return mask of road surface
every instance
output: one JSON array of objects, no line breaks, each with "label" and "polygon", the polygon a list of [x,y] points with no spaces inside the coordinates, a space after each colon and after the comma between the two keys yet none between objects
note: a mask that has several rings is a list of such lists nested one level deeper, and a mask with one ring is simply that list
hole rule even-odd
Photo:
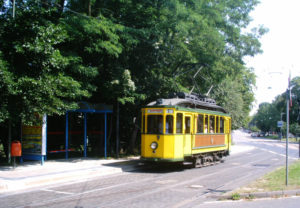
[{"label": "road surface", "polygon": [[[130,208],[153,207],[168,207],[175,208],[186,207],[226,207],[247,207],[245,206],[234,206],[244,202],[232,202],[234,205],[227,202],[216,202],[214,196],[219,195],[236,189],[247,184],[280,166],[285,165],[285,143],[257,138],[252,138],[247,134],[237,130],[233,135],[234,142],[232,155],[226,158],[225,163],[221,163],[216,165],[197,169],[193,168],[189,165],[180,166],[176,165],[164,165],[153,167],[137,162],[133,163],[135,170],[128,172],[95,178],[88,180],[42,187],[24,191],[0,195],[1,207],[54,207],[66,207],[83,208],[98,207],[113,208],[126,207]],[[290,162],[298,159],[298,145],[290,144]],[[247,202],[247,206],[251,203]]]}]

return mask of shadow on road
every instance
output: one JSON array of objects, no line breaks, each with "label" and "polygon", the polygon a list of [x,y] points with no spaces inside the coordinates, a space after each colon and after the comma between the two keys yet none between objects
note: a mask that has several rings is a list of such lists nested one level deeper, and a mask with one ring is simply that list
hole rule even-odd
[{"label": "shadow on road", "polygon": [[183,171],[187,169],[191,169],[193,165],[188,164],[178,163],[164,163],[146,162],[139,160],[134,160],[130,161],[119,162],[104,164],[102,165],[111,167],[122,168],[122,171],[125,172],[148,173],[164,173],[179,172]]}]

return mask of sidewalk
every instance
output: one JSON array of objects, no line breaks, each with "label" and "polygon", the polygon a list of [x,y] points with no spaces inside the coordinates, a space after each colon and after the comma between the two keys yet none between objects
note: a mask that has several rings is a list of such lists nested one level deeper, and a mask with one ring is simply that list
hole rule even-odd
[{"label": "sidewalk", "polygon": [[[63,159],[55,160],[46,160],[42,166],[39,161],[27,161],[21,164],[18,164],[15,169],[11,166],[0,166],[0,194],[6,192],[14,191],[46,185],[63,183],[67,182],[87,180],[93,177],[102,176],[112,174],[121,173],[125,171],[129,171],[134,169],[139,160],[139,157],[132,157],[134,158],[120,159],[110,159],[106,160],[102,159],[80,158],[71,159],[67,160]],[[238,154],[242,152],[249,151],[254,148],[250,146],[234,145],[233,144],[231,154]]]},{"label": "sidewalk", "polygon": [[65,159],[45,161],[43,166],[37,161],[32,162],[32,161],[23,163],[18,165],[15,169],[11,166],[4,166],[0,167],[0,194],[5,192],[21,190],[27,188],[31,188],[44,185],[56,184],[64,182],[78,181],[85,180],[95,177],[118,173],[125,171],[129,171],[133,168],[133,164],[134,164],[138,161],[139,157],[123,159],[110,159],[106,160],[102,159],[78,158],[66,160]]}]

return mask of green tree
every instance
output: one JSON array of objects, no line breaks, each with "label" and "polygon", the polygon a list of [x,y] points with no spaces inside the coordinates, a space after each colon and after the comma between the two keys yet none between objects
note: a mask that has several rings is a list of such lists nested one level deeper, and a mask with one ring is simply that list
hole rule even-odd
[{"label": "green tree", "polygon": [[[255,83],[253,73],[245,67],[243,60],[244,56],[252,56],[260,52],[259,37],[267,31],[263,28],[259,28],[249,33],[242,32],[250,22],[249,14],[257,4],[257,0],[226,0],[222,1],[210,0],[199,1],[195,0],[188,1],[178,0],[163,1],[159,0],[68,0],[38,1],[37,0],[17,1],[16,19],[11,19],[11,7],[5,5],[0,17],[0,61],[1,73],[0,88],[2,93],[0,121],[11,118],[28,122],[32,119],[34,113],[61,114],[67,109],[74,109],[78,100],[87,99],[91,102],[100,103],[121,104],[121,129],[123,140],[127,143],[131,131],[137,131],[130,121],[140,113],[140,107],[160,97],[167,97],[170,91],[189,91],[196,82],[199,92],[205,93],[213,86],[212,96],[232,114],[234,128],[244,125],[251,107],[253,96],[252,88]],[[201,70],[194,83],[191,78],[200,67]]]},{"label": "green tree", "polygon": [[274,131],[278,130],[277,125],[277,121],[281,120],[280,119],[280,112],[277,110],[276,105],[268,103],[263,103],[259,105],[259,108],[257,114],[254,116],[253,121],[260,130],[266,132],[270,131]]},{"label": "green tree", "polygon": [[[121,50],[115,56],[108,53],[96,53],[87,54],[85,50],[78,50],[85,59],[90,57],[95,61],[90,61],[93,66],[97,66],[99,73],[96,84],[99,90],[94,94],[92,99],[96,102],[106,102],[115,103],[116,98],[127,97],[121,109],[121,120],[123,131],[128,132],[132,125],[129,121],[138,114],[141,106],[160,97],[167,97],[170,91],[189,91],[193,86],[191,78],[200,67],[202,68],[196,80],[200,92],[206,92],[213,85],[212,94],[219,104],[225,104],[234,118],[234,128],[244,125],[247,120],[253,98],[252,88],[255,83],[254,73],[244,67],[243,56],[253,56],[261,51],[258,38],[267,31],[263,28],[259,28],[249,33],[241,32],[250,22],[249,12],[257,5],[258,1],[246,0],[237,1],[233,0],[220,1],[182,1],[176,0],[166,1],[154,0],[148,1],[134,0],[128,1],[112,0],[90,1],[91,4],[85,4],[81,1],[69,1],[68,8],[85,15],[96,17],[100,15],[108,21],[111,21],[111,28],[117,26],[113,33],[117,35]],[[125,70],[129,70],[131,76],[130,80],[134,83],[135,91],[126,91],[126,85],[120,85]],[[227,93],[217,92],[228,82],[235,81],[233,93]],[[76,32],[80,37],[84,37],[81,31],[76,29],[82,25],[79,20],[75,20],[70,29]],[[98,39],[102,40],[103,36],[92,36],[86,41],[82,41],[82,46],[91,41],[96,44]],[[125,141],[129,136],[123,133]],[[78,45],[78,38],[74,38]],[[231,100],[231,96],[236,98]]]},{"label": "green tree", "polygon": [[12,74],[8,71],[7,67],[7,63],[2,59],[2,55],[0,51],[0,123],[4,122],[5,119],[8,118],[9,114],[8,109],[9,104],[8,102],[8,98],[11,93],[13,93],[13,85]]},{"label": "green tree", "polygon": [[[26,123],[34,121],[36,118],[34,114],[62,114],[68,109],[73,109],[77,107],[76,101],[84,97],[89,97],[92,91],[89,83],[84,82],[98,74],[93,67],[86,67],[82,65],[81,58],[64,52],[61,48],[68,37],[67,31],[65,30],[63,25],[57,22],[56,14],[56,10],[49,9],[45,9],[29,1],[26,3],[21,3],[17,5],[19,8],[15,19],[10,18],[7,13],[0,16],[0,37],[1,65],[1,74],[2,78],[1,91],[5,91],[2,101],[7,103],[1,106],[3,108],[0,120],[10,119]],[[78,73],[80,76],[73,76]]]}]

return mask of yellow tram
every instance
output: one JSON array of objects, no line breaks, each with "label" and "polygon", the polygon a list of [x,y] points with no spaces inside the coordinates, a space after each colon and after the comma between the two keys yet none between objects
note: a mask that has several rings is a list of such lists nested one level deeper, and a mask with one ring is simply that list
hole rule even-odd
[{"label": "yellow tram", "polygon": [[149,161],[161,161],[174,162],[193,161],[195,167],[200,167],[213,162],[220,161],[223,156],[229,155],[231,144],[231,116],[221,107],[216,105],[214,100],[184,93],[178,93],[175,97],[167,99],[160,99],[156,102],[152,102],[142,109],[141,147],[141,159]]}]

